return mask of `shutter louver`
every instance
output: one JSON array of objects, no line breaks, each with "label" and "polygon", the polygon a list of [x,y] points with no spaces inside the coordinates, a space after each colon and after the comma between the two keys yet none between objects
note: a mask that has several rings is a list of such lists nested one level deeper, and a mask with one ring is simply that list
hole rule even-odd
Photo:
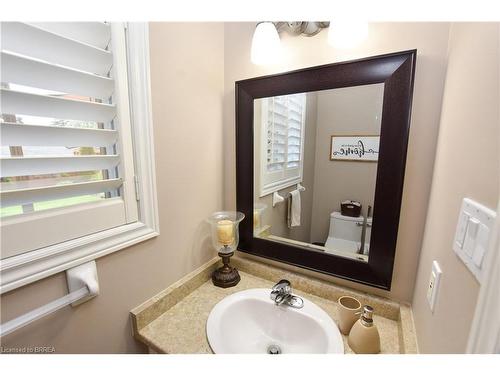
[{"label": "shutter louver", "polygon": [[42,117],[76,120],[86,121],[109,122],[114,118],[115,110],[113,105],[92,102],[72,99],[68,99],[58,96],[52,96],[29,93],[5,89],[1,89],[0,93],[2,100],[2,113],[7,114],[21,114]]},{"label": "shutter louver", "polygon": [[1,154],[0,165],[1,188],[0,195],[2,208],[18,205],[27,205],[72,197],[96,195],[96,200],[118,195],[123,179],[117,174],[121,156],[117,153],[118,131],[116,122],[117,110],[113,98],[115,83],[112,76],[113,57],[110,24],[92,22],[72,23],[33,23],[3,22],[1,32],[1,74],[0,111]]},{"label": "shutter louver", "polygon": [[44,62],[23,57],[13,54],[2,52],[1,57],[2,64],[1,71],[2,81],[7,82],[15,82],[21,85],[69,93],[102,99],[108,98],[112,95],[114,84],[113,80],[107,77],[97,75]]},{"label": "shutter louver", "polygon": [[114,168],[118,163],[120,158],[116,155],[109,155],[95,156],[54,156],[18,157],[2,158],[1,171],[1,177],[28,176],[50,174],[100,170]]},{"label": "shutter louver", "polygon": [[31,22],[27,24],[34,26],[70,39],[76,40],[82,43],[85,43],[101,49],[106,49],[111,39],[110,24],[99,22]]},{"label": "shutter louver", "polygon": [[121,179],[112,179],[110,180],[106,180],[91,182],[76,183],[68,185],[63,185],[47,186],[39,188],[33,188],[9,190],[2,191],[2,201],[7,206],[28,204],[34,201],[34,200],[38,202],[52,200],[60,199],[77,196],[95,194],[108,191],[111,191],[120,187],[121,183]]},{"label": "shutter louver", "polygon": [[0,123],[1,143],[2,146],[16,145],[33,146],[56,146],[77,147],[83,144],[90,146],[101,147],[112,146],[117,140],[117,130],[98,129],[52,126],[23,124],[21,125],[14,123],[4,122]]},{"label": "shutter louver", "polygon": [[24,23],[14,22],[4,22],[2,25],[2,50],[40,60],[56,65],[60,65],[71,68],[103,76],[107,76],[112,66],[112,53],[104,49],[93,46],[74,39],[33,26]]}]

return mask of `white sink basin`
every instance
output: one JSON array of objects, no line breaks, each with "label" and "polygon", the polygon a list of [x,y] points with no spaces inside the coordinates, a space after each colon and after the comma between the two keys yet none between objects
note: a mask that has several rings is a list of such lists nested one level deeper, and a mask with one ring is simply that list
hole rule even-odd
[{"label": "white sink basin", "polygon": [[335,323],[324,310],[305,298],[303,308],[299,309],[283,305],[277,306],[270,298],[270,289],[251,289],[235,293],[223,299],[211,311],[207,321],[207,336],[210,345],[215,354],[248,353],[267,353],[271,350],[279,350],[282,354],[293,353],[344,353],[344,347],[341,335]]}]

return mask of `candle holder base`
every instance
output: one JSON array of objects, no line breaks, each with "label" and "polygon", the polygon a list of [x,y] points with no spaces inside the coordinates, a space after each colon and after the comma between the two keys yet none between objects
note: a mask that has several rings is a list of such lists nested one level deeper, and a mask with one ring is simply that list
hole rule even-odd
[{"label": "candle holder base", "polygon": [[241,279],[237,269],[229,266],[229,258],[234,255],[234,252],[227,253],[223,253],[219,252],[218,255],[222,258],[223,262],[223,266],[215,270],[212,274],[212,281],[214,285],[218,287],[225,288],[232,287],[238,284]]}]

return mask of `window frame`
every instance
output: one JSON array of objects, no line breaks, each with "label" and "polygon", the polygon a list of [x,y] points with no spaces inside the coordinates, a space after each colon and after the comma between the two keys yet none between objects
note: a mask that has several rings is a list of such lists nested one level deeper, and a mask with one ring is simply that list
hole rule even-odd
[{"label": "window frame", "polygon": [[0,261],[0,294],[4,293],[86,262],[96,259],[159,235],[159,224],[156,185],[153,131],[150,84],[149,37],[148,23],[124,23],[126,38],[126,51],[128,70],[128,88],[130,105],[131,133],[133,141],[133,149],[128,151],[130,156],[134,158],[135,171],[133,181],[135,185],[135,193],[137,200],[138,220],[130,223],[60,243],[6,258]]}]

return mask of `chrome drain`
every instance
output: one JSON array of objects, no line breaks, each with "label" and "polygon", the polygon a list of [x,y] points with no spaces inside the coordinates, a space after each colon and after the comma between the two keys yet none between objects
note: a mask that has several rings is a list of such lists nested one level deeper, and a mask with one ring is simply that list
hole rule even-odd
[{"label": "chrome drain", "polygon": [[267,349],[267,353],[270,354],[280,354],[282,353],[281,349],[278,345],[274,344],[271,344]]}]

